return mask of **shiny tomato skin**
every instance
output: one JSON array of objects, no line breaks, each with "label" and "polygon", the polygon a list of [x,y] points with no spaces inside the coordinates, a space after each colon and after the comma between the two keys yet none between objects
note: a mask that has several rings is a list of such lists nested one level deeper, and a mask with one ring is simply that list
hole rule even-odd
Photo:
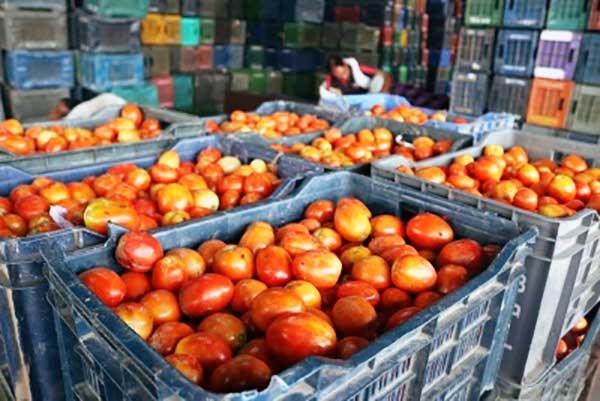
[{"label": "shiny tomato skin", "polygon": [[171,355],[167,355],[165,359],[186,378],[195,384],[202,385],[204,381],[204,374],[202,366],[199,360],[195,357],[191,355],[179,354],[173,354]]},{"label": "shiny tomato skin", "polygon": [[309,282],[319,289],[325,289],[335,286],[342,272],[342,264],[338,257],[334,253],[327,251],[308,251],[295,256],[292,262],[292,270],[295,278]]},{"label": "shiny tomato skin", "polygon": [[105,304],[110,307],[116,307],[123,301],[127,292],[127,288],[125,284],[118,274],[111,270],[106,268],[99,267],[97,268],[91,269],[79,275],[79,277],[83,284],[87,287]]},{"label": "shiny tomato skin", "polygon": [[204,318],[198,326],[198,332],[205,332],[215,334],[227,342],[230,347],[234,352],[240,349],[247,342],[247,330],[243,322],[238,318],[228,313],[218,312]]},{"label": "shiny tomato skin", "polygon": [[232,352],[228,344],[220,337],[212,333],[200,332],[189,335],[180,340],[177,345],[175,351],[176,354],[182,354],[191,355],[197,357],[201,363],[203,368],[208,372],[212,372],[219,366],[232,359]]},{"label": "shiny tomato skin", "polygon": [[133,207],[122,203],[104,199],[94,199],[85,209],[83,218],[86,227],[101,234],[107,234],[109,222],[116,224],[133,231],[139,229],[139,216]]},{"label": "shiny tomato skin", "polygon": [[393,264],[391,274],[391,279],[394,286],[410,293],[417,293],[430,290],[436,286],[437,274],[431,263],[421,256],[408,255],[398,259]]},{"label": "shiny tomato skin", "polygon": [[130,328],[144,340],[148,339],[152,332],[154,323],[152,314],[148,311],[146,307],[138,303],[123,303],[115,308],[115,314],[128,325],[129,329]]},{"label": "shiny tomato skin", "polygon": [[122,274],[121,278],[126,285],[127,290],[126,293],[125,300],[130,301],[137,301],[147,293],[151,290],[151,284],[150,280],[146,274],[137,272],[127,271]]},{"label": "shiny tomato skin", "polygon": [[233,281],[234,283],[241,280],[252,278],[254,275],[254,257],[251,250],[242,246],[232,245],[228,245],[215,252],[212,267],[214,272],[227,277]]},{"label": "shiny tomato skin", "polygon": [[348,296],[337,300],[332,310],[332,318],[334,325],[338,332],[345,336],[353,335],[354,336],[368,337],[373,334],[377,324],[377,314],[374,308],[368,300],[361,296]]},{"label": "shiny tomato skin", "polygon": [[125,268],[135,272],[145,273],[151,270],[155,263],[159,261],[164,255],[162,247],[159,241],[155,239],[152,235],[145,233],[132,231],[125,234],[120,238],[115,253],[115,257],[118,263]]},{"label": "shiny tomato skin", "polygon": [[337,345],[337,357],[341,359],[347,359],[357,352],[366,347],[369,343],[367,339],[357,336],[348,336],[339,341]]},{"label": "shiny tomato skin", "polygon": [[308,308],[320,308],[322,302],[321,295],[318,289],[312,284],[306,281],[299,280],[295,280],[288,283],[284,288],[298,295],[304,304]]},{"label": "shiny tomato skin", "polygon": [[260,250],[256,254],[256,272],[259,279],[268,286],[283,286],[289,282],[292,278],[292,261],[290,256],[284,248],[272,245]]},{"label": "shiny tomato skin", "polygon": [[262,390],[268,386],[272,375],[270,367],[263,361],[251,355],[243,354],[235,357],[215,369],[211,376],[209,386],[212,391],[219,393],[237,393],[249,390]]},{"label": "shiny tomato skin", "polygon": [[440,293],[433,291],[427,291],[419,293],[415,298],[414,301],[414,306],[419,308],[424,309],[438,302],[443,297]]},{"label": "shiny tomato skin", "polygon": [[470,239],[460,239],[446,244],[440,251],[437,258],[437,262],[440,267],[445,265],[452,264],[463,266],[468,270],[471,275],[479,273],[482,269],[484,265],[484,260],[483,249],[479,243]]},{"label": "shiny tomato skin", "polygon": [[408,292],[392,287],[391,287],[384,290],[381,294],[380,308],[383,313],[390,315],[399,310],[413,305],[413,301],[411,296]]},{"label": "shiny tomato skin", "polygon": [[371,224],[373,228],[373,236],[375,237],[389,235],[398,235],[402,237],[404,236],[404,225],[402,221],[398,217],[391,215],[379,215],[371,219]]},{"label": "shiny tomato skin", "polygon": [[445,295],[463,286],[467,282],[469,275],[469,271],[463,266],[452,264],[448,264],[443,266],[438,270],[436,287],[438,292]]},{"label": "shiny tomato skin", "polygon": [[267,289],[267,285],[260,281],[253,279],[247,279],[239,281],[235,284],[233,297],[230,306],[234,312],[243,313],[249,311],[251,308],[252,302],[257,295]]},{"label": "shiny tomato skin", "polygon": [[181,322],[168,322],[160,325],[156,328],[148,340],[149,345],[156,351],[162,355],[165,356],[169,355],[173,353],[178,342],[182,339],[194,333],[194,331],[191,326]]},{"label": "shiny tomato skin", "polygon": [[162,289],[174,292],[178,291],[188,279],[188,274],[187,269],[182,260],[177,256],[172,254],[163,257],[156,262],[152,270],[152,286],[156,289]]},{"label": "shiny tomato skin", "polygon": [[169,322],[175,322],[180,320],[181,316],[180,308],[177,302],[177,297],[172,292],[165,290],[155,290],[146,294],[140,301],[150,312],[154,318],[154,324],[159,325]]},{"label": "shiny tomato skin", "polygon": [[347,281],[347,282],[340,284],[337,288],[336,294],[338,299],[343,298],[349,296],[360,296],[366,299],[373,307],[377,307],[380,301],[380,294],[373,286],[368,283],[361,281]]},{"label": "shiny tomato skin", "polygon": [[445,220],[438,216],[430,213],[423,213],[414,217],[408,221],[406,229],[406,235],[417,248],[422,248],[436,250],[442,247],[454,239],[454,232],[451,226]]},{"label": "shiny tomato skin", "polygon": [[250,355],[255,357],[261,360],[267,364],[271,369],[274,373],[279,370],[279,366],[277,362],[273,356],[270,352],[266,340],[263,338],[256,338],[249,341],[239,350],[238,355]]},{"label": "shiny tomato skin", "polygon": [[204,260],[208,268],[212,268],[215,253],[227,245],[221,240],[210,240],[203,243],[199,246],[198,251]]},{"label": "shiny tomato skin", "polygon": [[421,311],[421,308],[414,306],[411,307],[408,307],[401,309],[396,312],[389,318],[385,328],[387,332],[388,331],[405,322],[411,318],[416,314]]},{"label": "shiny tomato skin", "polygon": [[301,298],[293,292],[289,290],[280,288],[272,288],[264,291],[257,295],[252,302],[250,310],[253,324],[260,330],[265,332],[270,324],[278,317],[286,314],[303,312],[307,309]]},{"label": "shiny tomato skin", "polygon": [[391,285],[390,276],[390,269],[384,259],[378,256],[372,255],[355,262],[351,271],[351,276],[353,280],[363,281],[369,284],[379,291],[383,290]]},{"label": "shiny tomato skin", "polygon": [[179,292],[179,302],[183,313],[192,318],[196,318],[225,309],[229,304],[233,296],[234,290],[234,286],[232,282],[229,278],[222,275],[212,273],[208,273],[186,283]]},{"label": "shiny tomato skin", "polygon": [[305,218],[313,218],[317,220],[322,224],[333,219],[335,207],[332,201],[326,200],[320,200],[316,201],[309,205],[304,214]]},{"label": "shiny tomato skin", "polygon": [[33,194],[33,195],[26,196],[21,198],[14,203],[14,208],[16,213],[20,216],[29,221],[29,220],[38,215],[49,211],[50,205],[48,201],[41,196]]}]

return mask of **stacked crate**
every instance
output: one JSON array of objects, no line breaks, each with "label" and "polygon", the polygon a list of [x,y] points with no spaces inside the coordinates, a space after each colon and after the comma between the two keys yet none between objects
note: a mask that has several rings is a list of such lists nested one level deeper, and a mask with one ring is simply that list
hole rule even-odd
[{"label": "stacked crate", "polygon": [[73,46],[78,50],[78,78],[83,100],[94,94],[105,92],[112,92],[131,102],[155,106],[159,104],[159,98],[156,88],[144,80],[144,57],[140,42],[140,21],[148,13],[148,0],[83,0],[80,7],[75,8],[71,17],[71,30]]},{"label": "stacked crate", "polygon": [[0,3],[0,46],[2,53],[0,63],[3,95],[7,114],[20,120],[47,119],[48,115],[61,99],[69,99],[70,90],[74,85],[75,67],[72,53],[68,50],[66,4],[64,0],[29,1],[3,0]]},{"label": "stacked crate", "polygon": [[[408,84],[422,88],[426,86],[427,72],[427,66],[429,59],[429,52],[426,51],[428,39],[429,21],[426,11],[426,1],[420,0],[416,1],[404,1],[396,4],[394,10],[394,17],[393,26],[387,29],[393,30],[393,70],[396,74],[398,84]],[[386,45],[385,30],[382,30],[382,46]],[[382,55],[386,53],[383,49]]]}]

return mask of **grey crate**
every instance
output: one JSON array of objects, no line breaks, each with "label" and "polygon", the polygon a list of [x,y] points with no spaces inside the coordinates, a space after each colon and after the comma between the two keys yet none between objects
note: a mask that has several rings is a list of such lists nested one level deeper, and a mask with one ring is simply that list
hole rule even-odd
[{"label": "grey crate", "polygon": [[139,51],[141,47],[140,34],[140,21],[136,19],[120,18],[110,18],[84,12],[85,11],[76,9],[72,28],[73,36],[72,41],[74,46],[83,51],[90,52],[114,53],[127,52],[135,52]]},{"label": "grey crate", "polygon": [[460,33],[459,44],[457,53],[456,68],[465,69],[481,72],[491,72],[492,63],[494,56],[494,49],[495,29],[478,29],[462,28]]},{"label": "grey crate", "polygon": [[163,46],[143,46],[144,62],[144,73],[146,78],[164,75],[168,75],[171,70],[171,51],[169,47]]},{"label": "grey crate", "polygon": [[342,34],[340,45],[341,49],[346,50],[366,50],[375,51],[378,49],[379,43],[380,32],[379,28],[369,26],[362,24],[343,23],[341,28]]},{"label": "grey crate", "polygon": [[198,47],[190,47],[172,46],[170,49],[170,60],[171,70],[174,72],[194,72],[198,70],[198,62],[197,58],[198,54]]},{"label": "grey crate", "polygon": [[39,120],[46,120],[50,112],[56,105],[59,101],[66,98],[70,98],[70,88],[62,88],[31,90],[25,91],[17,90],[4,86],[3,91],[6,110],[8,115],[23,122]]},{"label": "grey crate", "polygon": [[250,70],[240,70],[231,72],[231,77],[230,90],[233,92],[245,92],[249,90],[250,84]]},{"label": "grey crate", "polygon": [[515,221],[523,231],[535,226],[540,232],[532,254],[525,262],[526,279],[521,283],[499,376],[501,382],[509,386],[526,386],[534,384],[554,365],[556,347],[560,338],[570,330],[580,318],[584,316],[597,304],[600,297],[600,216],[593,209],[584,209],[570,217],[559,219],[550,218],[514,207],[497,201],[422,180],[416,177],[402,174],[395,169],[402,165],[408,165],[415,168],[448,165],[460,154],[469,154],[474,157],[480,156],[486,144],[501,144],[505,149],[517,145],[522,146],[527,152],[531,160],[549,158],[559,162],[566,155],[572,153],[580,155],[593,167],[600,167],[600,147],[559,138],[545,137],[521,131],[509,130],[490,134],[479,146],[418,163],[411,163],[400,157],[394,156],[374,162],[371,175],[377,180],[392,181],[505,217]]},{"label": "grey crate", "polygon": [[573,131],[583,132],[595,135],[600,135],[600,87],[585,85],[576,85],[572,98],[567,128]]},{"label": "grey crate", "polygon": [[489,76],[481,73],[465,72],[458,71],[454,73],[450,99],[450,111],[454,113],[471,115],[472,116],[479,116],[483,114],[485,107],[485,102],[487,98]]},{"label": "grey crate", "polygon": [[64,49],[68,49],[67,21],[66,12],[58,10],[50,10],[36,11],[12,9],[0,10],[0,48],[5,49],[49,50]]},{"label": "grey crate", "polygon": [[176,14],[180,14],[180,0],[150,0],[149,7],[149,11],[154,12],[161,13]]},{"label": "grey crate", "polygon": [[332,22],[327,22],[322,25],[321,46],[326,49],[330,49],[334,50],[339,48],[341,43],[342,35],[342,25],[338,23]]},{"label": "grey crate", "polygon": [[489,94],[487,107],[489,112],[504,112],[513,114],[523,117],[525,117],[531,84],[531,79],[516,78],[501,76],[494,76]]},{"label": "grey crate", "polygon": [[14,8],[28,9],[45,10],[61,10],[63,11],[67,9],[67,4],[66,0],[0,0],[0,7],[5,9]]}]

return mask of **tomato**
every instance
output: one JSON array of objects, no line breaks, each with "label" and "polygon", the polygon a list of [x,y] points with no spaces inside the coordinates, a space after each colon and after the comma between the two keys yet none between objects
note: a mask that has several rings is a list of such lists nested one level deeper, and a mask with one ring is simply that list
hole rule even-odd
[{"label": "tomato", "polygon": [[310,283],[306,281],[299,280],[295,280],[288,283],[285,287],[285,289],[289,290],[296,294],[303,301],[304,305],[308,308],[321,308],[321,295],[319,291],[315,286]]},{"label": "tomato", "polygon": [[398,235],[386,235],[384,236],[379,236],[374,238],[369,242],[368,246],[372,253],[378,255],[387,249],[400,246],[405,245],[405,241],[404,238]]},{"label": "tomato", "polygon": [[588,169],[587,163],[584,159],[579,156],[572,154],[568,154],[562,161],[561,166],[567,168],[568,168],[576,173],[582,172]]},{"label": "tomato", "polygon": [[417,169],[416,176],[422,179],[435,183],[439,184],[443,184],[446,180],[446,175],[444,171],[439,167],[425,167],[418,170]]},{"label": "tomato", "polygon": [[215,392],[220,393],[237,393],[249,390],[262,390],[268,386],[272,375],[272,371],[266,363],[259,359],[251,355],[239,355],[219,366],[212,374],[210,380],[210,389]]},{"label": "tomato", "polygon": [[71,198],[82,204],[86,204],[96,198],[96,195],[93,189],[88,185],[84,183],[76,182],[68,183],[67,186],[69,192],[70,198]]},{"label": "tomato", "polygon": [[280,245],[293,257],[306,252],[311,251],[315,251],[323,249],[321,242],[316,238],[308,233],[293,232],[289,232],[281,238]]},{"label": "tomato", "polygon": [[147,119],[145,120],[144,120],[141,126],[141,129],[151,131],[158,131],[161,129],[159,120],[153,119]]},{"label": "tomato", "polygon": [[273,228],[268,223],[262,222],[254,222],[247,228],[239,242],[240,246],[248,248],[253,254],[262,249],[274,244],[275,240],[275,236]]},{"label": "tomato", "polygon": [[440,293],[445,295],[463,286],[468,281],[469,271],[465,267],[454,264],[446,264],[439,269],[437,279],[437,289]]},{"label": "tomato", "polygon": [[157,261],[152,270],[152,286],[156,289],[162,289],[175,292],[179,290],[188,279],[187,268],[181,259],[175,255],[167,255]]},{"label": "tomato", "polygon": [[367,207],[363,203],[356,199],[346,198],[339,201],[335,210],[334,217],[334,225],[337,232],[346,240],[352,242],[363,242],[371,233],[372,228],[370,223],[371,213]]},{"label": "tomato", "polygon": [[272,245],[260,250],[256,254],[256,271],[258,278],[268,286],[283,286],[291,280],[292,272],[291,265],[292,261],[289,255],[285,249],[281,247]]},{"label": "tomato", "polygon": [[125,300],[130,301],[136,301],[138,300],[151,290],[151,285],[150,280],[146,274],[132,271],[129,271],[122,274],[121,277],[126,286],[126,291]]},{"label": "tomato", "polygon": [[0,197],[0,216],[7,214],[12,212],[13,206],[12,208],[12,203],[10,199],[4,197]]},{"label": "tomato", "polygon": [[225,276],[229,278],[234,282],[244,279],[252,278],[254,274],[254,259],[251,250],[242,246],[228,245],[219,250],[215,253],[212,267],[214,272]]},{"label": "tomato", "polygon": [[562,174],[558,174],[552,178],[546,189],[549,196],[556,198],[560,203],[566,203],[576,198],[577,190],[575,182],[571,177]]},{"label": "tomato", "polygon": [[415,297],[414,302],[414,306],[419,308],[424,309],[437,302],[442,299],[442,295],[436,292],[432,291],[426,291],[420,293]]},{"label": "tomato", "polygon": [[263,338],[256,338],[248,342],[239,350],[238,355],[249,355],[253,356],[266,363],[274,372],[279,370],[278,363],[270,352],[266,340]]},{"label": "tomato", "polygon": [[180,184],[168,184],[157,192],[157,202],[160,212],[164,214],[173,211],[184,211],[190,209],[193,203],[193,198],[191,192],[184,186]]},{"label": "tomato", "polygon": [[149,231],[155,229],[159,227],[159,225],[156,220],[146,215],[139,215],[140,224],[139,225],[139,231],[144,232]]},{"label": "tomato", "polygon": [[104,196],[114,187],[120,182],[119,176],[108,174],[103,174],[94,180],[92,184],[94,192],[99,196]]},{"label": "tomato", "polygon": [[97,267],[89,270],[79,275],[79,277],[83,284],[87,287],[105,304],[110,307],[116,307],[123,301],[127,292],[126,284],[123,281],[115,272],[109,269],[101,267]]},{"label": "tomato", "polygon": [[530,188],[522,188],[517,191],[514,197],[513,201],[513,205],[520,208],[531,211],[536,211],[538,207],[538,194]]},{"label": "tomato", "polygon": [[345,336],[350,335],[355,335],[364,337],[368,337],[372,336],[377,324],[377,314],[374,308],[368,300],[361,296],[348,296],[337,300],[332,310],[332,318],[336,329]]},{"label": "tomato", "polygon": [[385,249],[378,255],[385,260],[388,265],[392,265],[395,261],[397,259],[403,256],[410,255],[418,255],[417,250],[413,247],[409,245],[402,245],[393,247]]},{"label": "tomato", "polygon": [[351,356],[367,346],[370,343],[364,338],[356,336],[348,336],[341,340],[337,344],[337,357],[341,359],[349,359]]},{"label": "tomato", "polygon": [[315,230],[313,236],[318,239],[323,247],[332,252],[337,252],[341,248],[342,244],[342,239],[340,235],[336,231],[331,228],[326,227],[322,227]]},{"label": "tomato", "polygon": [[203,367],[207,372],[211,372],[224,363],[231,360],[232,352],[228,344],[220,337],[212,333],[200,332],[189,335],[180,340],[176,347],[175,353],[190,355],[197,357]]},{"label": "tomato", "polygon": [[342,272],[342,264],[336,255],[328,251],[310,251],[299,254],[292,260],[292,267],[293,275],[296,279],[308,281],[318,289],[329,288],[335,286]]},{"label": "tomato", "polygon": [[212,267],[213,263],[214,255],[217,251],[226,246],[225,242],[218,240],[210,240],[203,243],[198,249],[198,251],[206,263],[208,268]]},{"label": "tomato", "polygon": [[371,255],[371,252],[368,248],[361,245],[354,245],[356,246],[351,246],[346,249],[342,248],[341,250],[340,259],[343,265],[345,271],[350,270],[355,263]]},{"label": "tomato", "polygon": [[168,252],[166,256],[176,256],[182,261],[185,268],[187,278],[190,279],[196,278],[200,276],[205,272],[206,268],[206,264],[204,260],[200,254],[196,251],[190,249],[182,248],[177,248]]},{"label": "tomato", "polygon": [[257,295],[252,302],[251,309],[251,313],[252,321],[256,327],[264,332],[271,323],[278,317],[286,314],[303,312],[307,309],[301,298],[293,292],[287,289],[277,288],[270,288]]},{"label": "tomato", "polygon": [[41,214],[49,211],[50,205],[48,201],[44,198],[38,195],[29,195],[18,199],[14,204],[14,210],[18,215],[22,217],[26,220],[30,220],[34,217]]},{"label": "tomato", "polygon": [[377,307],[379,303],[380,299],[380,294],[373,286],[368,283],[361,281],[349,281],[338,285],[336,294],[338,299],[350,296],[360,296],[366,299],[373,307]]},{"label": "tomato", "polygon": [[239,175],[231,174],[233,175],[228,175],[219,180],[217,184],[217,193],[222,194],[228,191],[233,191],[242,192],[244,184],[244,177]]},{"label": "tomato", "polygon": [[134,303],[125,303],[116,307],[115,312],[120,319],[129,326],[130,330],[131,329],[143,339],[146,340],[152,334],[153,326],[153,316],[142,304]]},{"label": "tomato", "polygon": [[232,300],[230,305],[233,311],[241,313],[250,310],[252,302],[256,296],[267,289],[267,285],[260,281],[252,279],[245,279],[236,283]]},{"label": "tomato", "polygon": [[186,378],[195,384],[202,385],[204,381],[204,373],[202,365],[197,357],[191,355],[179,354],[173,354],[166,357],[165,359]]},{"label": "tomato", "polygon": [[365,282],[369,284],[379,291],[384,289],[390,286],[390,269],[384,259],[378,256],[371,255],[373,256],[368,256],[354,263],[351,272],[351,279]]},{"label": "tomato", "polygon": [[383,313],[387,314],[391,314],[398,310],[409,307],[413,305],[413,301],[411,296],[408,292],[395,288],[391,287],[386,289],[381,293],[381,297],[380,306]]},{"label": "tomato", "polygon": [[437,278],[437,274],[431,263],[421,256],[408,255],[398,259],[394,263],[392,267],[391,276],[392,283],[398,288],[406,291],[410,293],[417,293],[429,290],[435,287]]},{"label": "tomato", "polygon": [[589,328],[589,323],[585,317],[582,317],[570,331],[572,334],[577,335],[582,335],[586,333]]},{"label": "tomato", "polygon": [[231,301],[234,291],[234,286],[232,282],[228,277],[217,274],[209,273],[201,276],[186,283],[179,292],[179,303],[184,314],[190,317],[195,318],[225,309]]},{"label": "tomato", "polygon": [[404,236],[404,227],[403,223],[400,219],[395,216],[389,215],[380,215],[371,219],[371,224],[373,228],[373,237],[392,235]]},{"label": "tomato", "polygon": [[174,322],[180,320],[181,316],[181,312],[177,302],[177,298],[172,292],[158,289],[150,292],[143,296],[140,302],[142,304],[148,309],[153,316],[155,325],[158,325],[169,322]]},{"label": "tomato", "polygon": [[34,186],[28,185],[19,185],[17,186],[11,190],[9,197],[12,202],[15,203],[19,200],[26,197],[30,195],[35,195],[39,192],[38,191]]},{"label": "tomato", "polygon": [[295,233],[304,234],[310,234],[309,230],[305,225],[298,223],[290,223],[278,229],[275,234],[275,238],[278,243],[285,237],[289,234]]},{"label": "tomato", "polygon": [[421,311],[421,308],[414,306],[410,307],[407,307],[399,310],[392,315],[387,322],[385,330],[388,331],[406,322],[416,314]]},{"label": "tomato", "polygon": [[312,218],[308,218],[301,221],[300,224],[304,225],[309,231],[310,233],[314,233],[316,231],[320,228],[321,228],[321,223],[316,219]]},{"label": "tomato", "polygon": [[406,235],[417,248],[421,248],[437,250],[453,240],[454,236],[454,232],[452,228],[445,220],[438,216],[430,213],[422,213],[410,219],[407,224],[406,229]]},{"label": "tomato", "polygon": [[138,213],[131,207],[117,202],[104,199],[95,199],[86,207],[83,218],[86,227],[101,234],[106,234],[108,229],[109,222],[119,225],[130,230],[138,230],[140,222]]},{"label": "tomato", "polygon": [[319,221],[321,224],[332,220],[333,218],[335,207],[332,201],[326,200],[320,200],[315,202],[314,202],[307,207],[304,214],[305,218],[313,218]]},{"label": "tomato", "polygon": [[15,154],[21,156],[29,155],[35,152],[35,145],[34,141],[29,138],[17,136],[9,136],[1,142],[1,147],[7,151]]},{"label": "tomato", "polygon": [[228,210],[238,206],[241,196],[241,192],[237,190],[229,190],[222,193],[220,199],[220,206],[221,210]]},{"label": "tomato", "polygon": [[558,361],[562,360],[563,359],[568,355],[569,351],[569,349],[567,343],[564,339],[561,339],[558,344],[557,347],[556,352],[555,354]]},{"label": "tomato", "polygon": [[337,338],[335,330],[325,321],[309,313],[297,313],[277,318],[268,328],[266,335],[266,340],[271,353],[286,365],[292,365],[310,356],[326,356],[330,357],[335,354],[337,343]]},{"label": "tomato", "polygon": [[151,177],[153,182],[157,183],[170,184],[174,183],[178,180],[179,176],[177,170],[166,165],[159,164],[155,164],[149,169],[149,173]]},{"label": "tomato", "polygon": [[1,215],[1,219],[9,230],[19,237],[25,236],[27,232],[27,224],[25,220],[20,216],[16,214],[6,214],[2,216]]},{"label": "tomato", "polygon": [[225,313],[215,313],[203,319],[198,328],[198,332],[205,332],[215,334],[224,340],[234,352],[241,348],[247,341],[247,331],[245,326],[241,320],[231,314]]},{"label": "tomato", "polygon": [[468,270],[471,275],[479,273],[484,266],[484,260],[483,249],[480,244],[473,240],[469,239],[462,239],[453,241],[444,246],[438,255],[437,260],[438,266],[442,266],[452,264],[463,266]]},{"label": "tomato", "polygon": [[142,273],[150,271],[156,262],[158,262],[163,256],[163,250],[161,244],[150,234],[132,231],[125,234],[120,238],[115,251],[115,258],[120,265],[129,270]]}]

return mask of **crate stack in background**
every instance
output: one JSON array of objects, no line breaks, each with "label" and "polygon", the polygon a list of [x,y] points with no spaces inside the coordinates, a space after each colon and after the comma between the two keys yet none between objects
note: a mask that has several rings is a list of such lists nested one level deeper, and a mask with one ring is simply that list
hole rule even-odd
[{"label": "crate stack in background", "polygon": [[79,89],[74,97],[77,101],[86,100],[99,93],[112,92],[129,101],[144,105],[157,106],[159,102],[156,87],[144,81],[144,58],[140,42],[140,21],[148,13],[148,0],[82,0],[73,7],[70,18],[70,28],[72,45],[77,50],[78,74]]},{"label": "crate stack in background", "polygon": [[72,52],[68,50],[66,1],[62,0],[29,1],[1,0],[0,5],[0,47],[2,51],[1,69],[3,100],[7,115],[25,121],[39,119],[47,119],[49,113],[61,100],[70,98],[70,91],[75,81],[75,66]]}]

